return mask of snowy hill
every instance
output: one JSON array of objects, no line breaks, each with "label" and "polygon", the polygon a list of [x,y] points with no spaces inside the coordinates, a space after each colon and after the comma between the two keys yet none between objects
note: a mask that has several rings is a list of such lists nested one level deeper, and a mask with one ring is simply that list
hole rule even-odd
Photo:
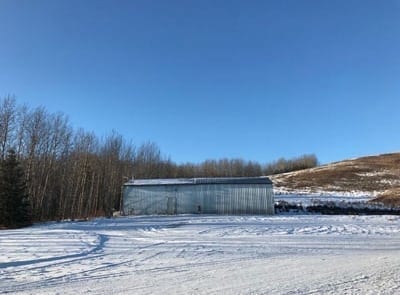
[{"label": "snowy hill", "polygon": [[393,153],[381,155],[364,157],[355,159],[347,160],[304,170],[270,176],[274,184],[274,189],[278,199],[280,195],[304,195],[317,196],[321,195],[325,197],[330,196],[338,197],[337,196],[367,200],[375,199],[380,201],[389,205],[400,205],[400,153]]}]

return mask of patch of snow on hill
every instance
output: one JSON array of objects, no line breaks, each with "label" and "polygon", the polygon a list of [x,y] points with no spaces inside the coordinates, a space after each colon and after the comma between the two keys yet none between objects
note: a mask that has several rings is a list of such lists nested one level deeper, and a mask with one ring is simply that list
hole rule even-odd
[{"label": "patch of snow on hill", "polygon": [[355,173],[355,174],[362,177],[371,177],[382,176],[386,175],[391,171],[373,171],[375,172],[371,172]]}]

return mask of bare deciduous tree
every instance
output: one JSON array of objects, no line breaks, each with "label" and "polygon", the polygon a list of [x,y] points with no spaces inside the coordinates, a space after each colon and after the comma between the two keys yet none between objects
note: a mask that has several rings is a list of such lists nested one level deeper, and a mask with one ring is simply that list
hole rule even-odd
[{"label": "bare deciduous tree", "polygon": [[31,110],[26,106],[18,106],[14,97],[6,96],[0,103],[0,156],[3,160],[8,147],[15,148],[17,159],[23,164],[34,221],[84,218],[96,216],[111,216],[114,210],[119,210],[121,201],[121,185],[130,178],[210,177],[230,177],[266,175],[313,167],[317,165],[318,161],[315,155],[305,155],[291,160],[281,159],[273,163],[262,165],[258,162],[224,158],[219,160],[210,159],[198,164],[190,163],[176,164],[168,157],[163,156],[159,147],[154,142],[145,142],[137,147],[132,143],[127,143],[121,135],[114,131],[107,136],[100,139],[94,134],[81,129],[73,130],[66,116],[62,113],[50,114],[42,107]]}]

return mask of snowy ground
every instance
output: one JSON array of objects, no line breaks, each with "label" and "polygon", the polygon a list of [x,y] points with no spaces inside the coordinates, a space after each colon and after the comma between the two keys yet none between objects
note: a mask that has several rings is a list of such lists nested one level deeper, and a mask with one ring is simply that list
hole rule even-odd
[{"label": "snowy ground", "polygon": [[290,203],[301,204],[306,206],[312,204],[315,200],[324,201],[332,201],[337,203],[344,202],[366,202],[371,200],[377,196],[377,193],[364,192],[360,191],[344,192],[329,191],[323,190],[316,192],[311,192],[306,190],[302,191],[292,191],[286,188],[278,188],[274,187],[275,201],[285,201]]},{"label": "snowy ground", "polygon": [[363,195],[357,196],[350,196],[335,194],[330,195],[310,194],[283,194],[281,195],[275,195],[275,202],[280,200],[296,204],[301,204],[306,206],[311,204],[317,201],[322,201],[326,202],[328,201],[332,201],[336,203],[345,202],[350,202],[354,203],[359,202],[365,203],[373,198],[370,196]]},{"label": "snowy ground", "polygon": [[50,223],[19,230],[0,231],[0,293],[37,294],[287,294],[400,294],[400,216],[364,216],[276,215],[270,216],[177,216],[124,217],[113,219],[99,219],[88,222],[74,222]]}]

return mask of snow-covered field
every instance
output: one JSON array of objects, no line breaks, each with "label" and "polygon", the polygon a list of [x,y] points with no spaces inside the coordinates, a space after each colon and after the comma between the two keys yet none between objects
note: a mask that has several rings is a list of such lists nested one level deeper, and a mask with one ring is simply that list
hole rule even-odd
[{"label": "snow-covered field", "polygon": [[341,195],[337,194],[326,195],[314,194],[289,194],[275,195],[275,201],[285,201],[289,203],[295,204],[310,205],[318,201],[326,202],[331,201],[339,204],[339,203],[343,202],[360,203],[360,202],[365,203],[373,198],[370,196],[365,195],[355,196],[351,196]]},{"label": "snow-covered field", "polygon": [[272,216],[173,216],[123,217],[112,219],[98,219],[87,222],[48,223],[24,229],[0,231],[0,293],[35,294],[318,294],[400,294],[400,216],[333,216],[311,215],[276,215]]},{"label": "snow-covered field", "polygon": [[336,203],[345,202],[350,202],[354,203],[361,202],[366,202],[371,200],[377,196],[377,193],[372,193],[359,191],[343,192],[329,191],[323,190],[315,192],[311,192],[306,190],[302,191],[292,191],[286,188],[278,188],[274,187],[275,201],[285,201],[291,203],[297,204],[301,204],[306,206],[311,204],[316,201],[332,201]]}]

